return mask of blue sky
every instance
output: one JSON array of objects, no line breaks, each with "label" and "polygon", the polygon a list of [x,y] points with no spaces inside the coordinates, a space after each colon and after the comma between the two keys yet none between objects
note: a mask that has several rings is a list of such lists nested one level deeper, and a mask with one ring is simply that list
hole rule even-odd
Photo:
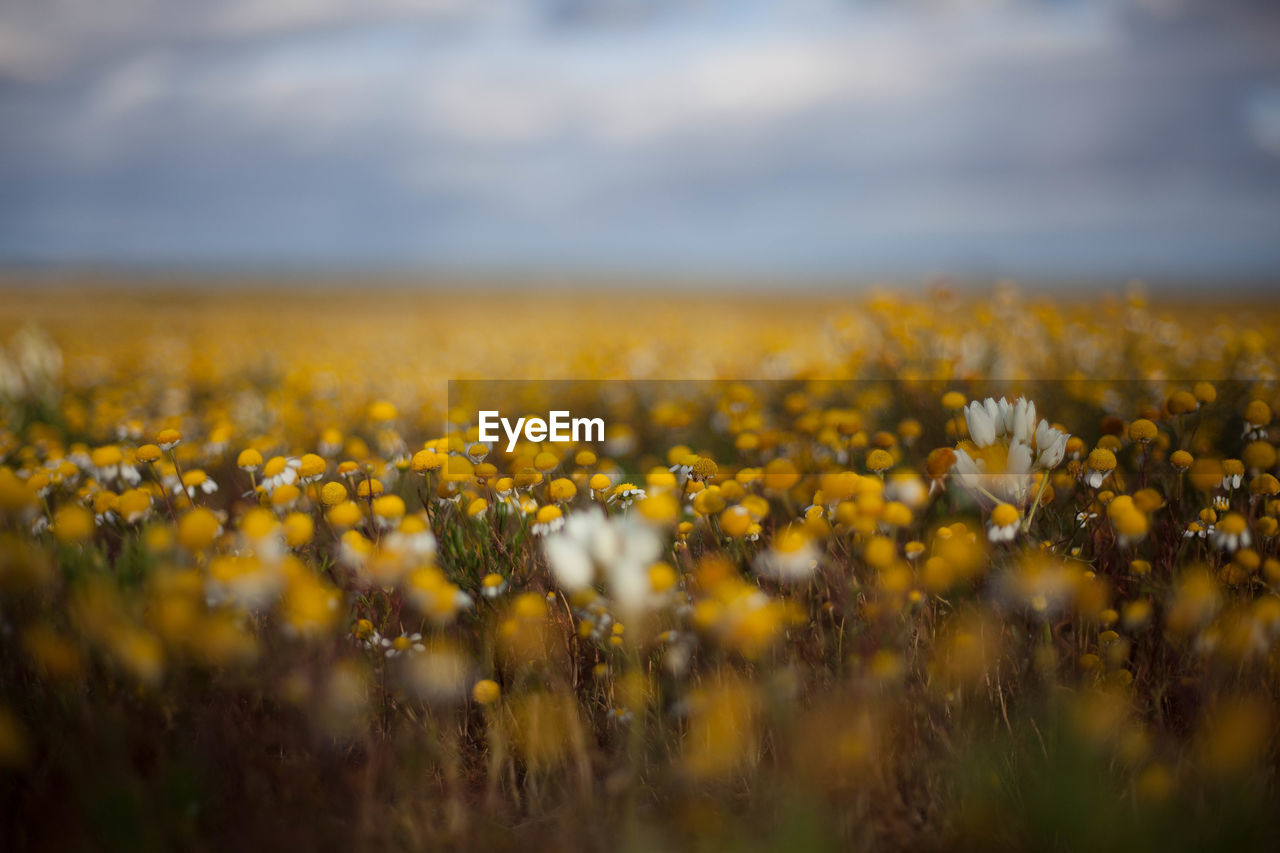
[{"label": "blue sky", "polygon": [[1280,273],[1280,13],[1261,2],[1180,0],[912,2],[739,2],[635,0],[520,2],[381,0],[8,0],[0,10],[0,263],[217,269],[440,270],[795,276],[1253,276]]}]

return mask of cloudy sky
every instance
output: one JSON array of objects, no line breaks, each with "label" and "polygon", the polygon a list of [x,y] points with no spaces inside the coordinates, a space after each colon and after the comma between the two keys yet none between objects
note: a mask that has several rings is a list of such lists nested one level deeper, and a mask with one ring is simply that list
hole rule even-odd
[{"label": "cloudy sky", "polygon": [[215,269],[557,271],[789,275],[1250,276],[1280,273],[1280,11],[1250,0],[1136,0],[1025,2],[612,0],[435,0],[5,0],[0,5],[0,263]]}]

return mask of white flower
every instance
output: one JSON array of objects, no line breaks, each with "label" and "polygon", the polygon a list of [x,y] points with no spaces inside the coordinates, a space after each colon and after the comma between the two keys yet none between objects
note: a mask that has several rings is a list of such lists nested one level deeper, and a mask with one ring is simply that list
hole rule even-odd
[{"label": "white flower", "polygon": [[415,652],[419,653],[425,651],[425,646],[422,642],[422,636],[420,633],[402,634],[394,639],[383,637],[379,640],[387,658],[394,658],[407,652]]},{"label": "white flower", "polygon": [[277,473],[262,480],[262,488],[269,494],[282,486],[294,483],[298,478],[298,469],[301,463],[299,459],[290,457],[286,462],[283,468]]},{"label": "white flower", "polygon": [[1220,550],[1231,552],[1251,545],[1251,535],[1244,517],[1236,513],[1232,513],[1219,521],[1209,533],[1212,544]]},{"label": "white flower", "polygon": [[1038,453],[1036,460],[1036,467],[1047,470],[1059,465],[1064,458],[1069,435],[1050,426],[1047,420],[1042,420],[1036,428],[1034,440]]},{"label": "white flower", "polygon": [[634,486],[627,488],[621,488],[613,493],[608,499],[609,503],[618,502],[622,509],[627,509],[635,501],[644,499],[647,496],[645,490]]},{"label": "white flower", "polygon": [[978,447],[986,447],[994,443],[996,439],[996,425],[999,414],[993,398],[987,398],[984,404],[973,400],[965,410],[965,416],[970,438]]},{"label": "white flower", "polygon": [[1013,541],[1017,535],[1021,517],[1016,508],[1009,504],[1000,504],[994,508],[988,522],[988,537],[991,542],[995,543]]},{"label": "white flower", "polygon": [[788,582],[801,581],[810,578],[818,568],[819,552],[806,534],[794,528],[788,528],[779,532],[775,537],[770,547],[756,555],[752,565],[758,573]]},{"label": "white flower", "polygon": [[1003,417],[1005,433],[1026,444],[1030,444],[1033,440],[1036,428],[1036,413],[1035,404],[1020,396],[1011,407],[1003,398],[999,402],[999,408]]},{"label": "white flower", "polygon": [[594,564],[582,543],[566,534],[547,537],[543,543],[543,550],[557,583],[566,590],[574,592],[589,586],[594,580],[595,574]]},{"label": "white flower", "polygon": [[927,502],[929,494],[928,489],[921,477],[913,472],[893,473],[885,487],[885,496],[890,500],[898,501],[914,509],[919,509]]},{"label": "white flower", "polygon": [[173,486],[173,493],[176,494],[186,493],[187,497],[194,499],[198,490],[206,495],[215,494],[218,490],[217,483],[211,478],[204,474],[203,479],[199,477],[194,477],[195,482],[185,486],[180,481]]},{"label": "white flower", "polygon": [[416,532],[408,533],[397,531],[387,536],[383,541],[383,550],[416,558],[418,563],[423,564],[432,563],[436,554],[437,546],[436,538],[430,530],[424,529]]},{"label": "white flower", "polygon": [[1062,462],[1069,436],[1049,424],[1048,420],[1038,420],[1035,403],[1020,396],[1012,403],[1003,398],[998,401],[992,398],[971,402],[964,409],[970,439],[956,449],[956,460],[952,469],[953,477],[960,486],[973,493],[983,502],[1006,501],[1022,507],[1028,499],[1034,471],[1051,469]]},{"label": "white flower", "polygon": [[621,609],[633,611],[651,606],[656,602],[647,570],[660,558],[662,547],[658,534],[645,523],[627,518],[609,518],[598,512],[578,512],[566,520],[563,530],[544,537],[543,550],[558,584],[571,593],[589,586],[599,574],[605,580],[611,597]]},{"label": "white flower", "polygon": [[490,574],[485,577],[482,582],[481,593],[485,598],[494,599],[499,597],[508,589],[508,583],[506,579],[496,574]]},{"label": "white flower", "polygon": [[988,537],[989,541],[996,543],[1013,541],[1016,537],[1019,525],[1016,520],[1014,523],[1006,525],[997,525],[993,523],[988,523]]},{"label": "white flower", "polygon": [[467,687],[473,680],[473,665],[468,656],[455,646],[436,640],[428,646],[418,643],[413,645],[413,654],[406,657],[399,675],[406,690],[421,700],[434,703],[451,703],[460,701],[465,694]]},{"label": "white flower", "polygon": [[558,532],[564,528],[565,520],[563,516],[559,516],[546,522],[536,523],[531,526],[531,532],[536,536],[546,536]]},{"label": "white flower", "polygon": [[237,558],[231,565],[233,570],[220,577],[211,577],[206,580],[205,589],[206,602],[211,606],[229,602],[253,611],[263,610],[276,601],[284,587],[285,578],[277,563],[251,558]]}]

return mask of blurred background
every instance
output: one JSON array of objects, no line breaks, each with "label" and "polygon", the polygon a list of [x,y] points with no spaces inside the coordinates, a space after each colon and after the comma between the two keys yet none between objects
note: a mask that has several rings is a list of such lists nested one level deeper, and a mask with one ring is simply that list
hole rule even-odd
[{"label": "blurred background", "polygon": [[1030,281],[1238,281],[1265,288],[1280,270],[1280,4],[1239,0],[1043,0],[1039,2],[751,2],[395,0],[7,0],[0,8],[0,264],[9,268],[213,272],[547,275],[606,281],[628,276],[691,276],[706,281],[848,281],[884,277],[1019,278]]}]

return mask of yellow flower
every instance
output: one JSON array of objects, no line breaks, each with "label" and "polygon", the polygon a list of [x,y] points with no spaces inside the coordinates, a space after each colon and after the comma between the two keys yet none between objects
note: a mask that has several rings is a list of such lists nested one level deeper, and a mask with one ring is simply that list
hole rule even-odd
[{"label": "yellow flower", "polygon": [[158,432],[155,439],[155,443],[159,445],[162,450],[170,450],[182,441],[183,436],[179,430],[172,428],[167,428]]},{"label": "yellow flower", "polygon": [[718,472],[718,466],[713,460],[707,457],[699,457],[693,465],[690,474],[700,480],[705,480],[714,478]]},{"label": "yellow flower", "polygon": [[988,537],[992,542],[1012,541],[1016,536],[1021,516],[1017,509],[1008,503],[1000,503],[993,508],[990,517]]},{"label": "yellow flower", "polygon": [[[244,470],[252,472],[258,470],[263,464],[263,458],[261,453],[257,450],[253,448],[247,448],[240,453],[237,458],[237,466]],[[281,466],[283,468],[283,459]]]},{"label": "yellow flower", "polygon": [[360,480],[357,484],[356,491],[358,497],[363,498],[377,497],[383,493],[384,487],[381,481],[375,478],[368,478]]},{"label": "yellow flower", "polygon": [[188,512],[179,520],[177,538],[178,544],[191,551],[200,551],[207,550],[222,532],[222,527],[218,518],[211,510],[204,508],[197,508]]},{"label": "yellow flower", "polygon": [[577,489],[572,480],[565,478],[558,478],[551,481],[548,485],[548,495],[549,499],[555,502],[562,503],[572,500],[576,495]]},{"label": "yellow flower", "polygon": [[1186,414],[1195,411],[1200,405],[1196,398],[1192,393],[1185,390],[1178,390],[1171,394],[1166,401],[1166,408],[1171,414],[1178,415]]},{"label": "yellow flower", "polygon": [[472,689],[472,697],[478,704],[485,705],[489,705],[497,702],[501,694],[501,690],[499,686],[495,681],[488,679],[483,679],[476,682]]},{"label": "yellow flower", "polygon": [[349,528],[359,524],[363,517],[361,509],[354,501],[345,500],[332,506],[326,513],[326,518],[330,524],[339,529]]},{"label": "yellow flower", "polygon": [[373,499],[372,511],[380,525],[386,527],[394,527],[404,515],[407,510],[403,499],[396,495],[383,495]]},{"label": "yellow flower", "polygon": [[1132,440],[1142,443],[1147,443],[1153,440],[1159,432],[1154,422],[1145,418],[1141,418],[1132,422],[1129,427],[1129,435]]},{"label": "yellow flower", "polygon": [[636,509],[642,517],[653,523],[663,525],[671,525],[677,520],[679,513],[679,504],[671,494],[665,492],[647,496],[637,502]]},{"label": "yellow flower", "polygon": [[870,451],[866,457],[866,464],[868,469],[876,473],[882,473],[891,468],[894,464],[894,460],[892,454],[883,449],[878,448]]},{"label": "yellow flower", "polygon": [[299,476],[308,481],[317,479],[324,474],[327,464],[323,457],[313,453],[307,453],[302,456],[299,461],[298,472]]},{"label": "yellow flower", "polygon": [[283,523],[286,542],[291,548],[298,548],[310,543],[314,535],[314,521],[310,515],[294,511],[286,516]]},{"label": "yellow flower", "polygon": [[341,482],[331,481],[323,486],[320,491],[320,498],[323,505],[327,507],[332,507],[347,500],[349,496],[348,490]]},{"label": "yellow flower", "polygon": [[1099,447],[1091,451],[1086,462],[1087,470],[1085,480],[1092,488],[1099,488],[1108,475],[1116,468],[1117,462],[1114,453],[1110,450]]},{"label": "yellow flower", "polygon": [[301,495],[299,488],[295,485],[291,484],[287,484],[279,487],[272,493],[271,498],[272,505],[278,508],[286,508],[291,506],[298,500]]},{"label": "yellow flower", "polygon": [[1193,393],[1197,401],[1202,404],[1210,404],[1216,401],[1217,397],[1217,391],[1213,384],[1205,381],[1195,383]]},{"label": "yellow flower", "polygon": [[100,469],[107,469],[120,465],[123,460],[123,455],[119,447],[112,445],[95,448],[91,454],[91,460],[94,466]]},{"label": "yellow flower", "polygon": [[369,418],[376,423],[384,423],[394,420],[397,416],[398,412],[394,404],[384,400],[380,400],[373,403],[369,406],[368,413]]},{"label": "yellow flower", "polygon": [[58,509],[53,518],[52,529],[55,536],[61,541],[67,543],[78,543],[86,541],[92,537],[95,529],[93,514],[83,507],[75,505],[67,505]]},{"label": "yellow flower", "polygon": [[444,462],[444,458],[432,450],[424,449],[414,454],[411,461],[411,470],[419,474],[425,474],[431,471],[438,470]]}]

